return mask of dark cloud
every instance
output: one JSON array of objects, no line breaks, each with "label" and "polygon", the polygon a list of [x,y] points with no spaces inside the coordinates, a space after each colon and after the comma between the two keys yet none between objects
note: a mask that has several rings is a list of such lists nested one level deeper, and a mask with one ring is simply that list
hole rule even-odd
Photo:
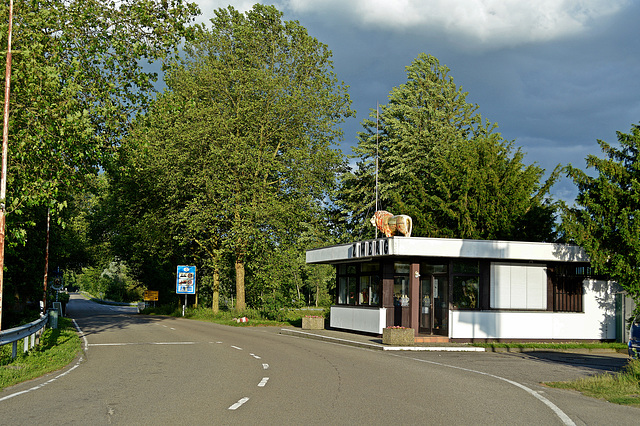
[{"label": "dark cloud", "polygon": [[[331,0],[307,2],[290,0],[278,2],[287,19],[297,20],[333,51],[335,70],[339,78],[350,86],[350,95],[358,116],[344,124],[345,139],[341,147],[346,154],[356,142],[356,133],[362,129],[360,123],[378,103],[385,104],[390,89],[406,81],[405,67],[421,52],[432,54],[450,68],[454,81],[468,93],[467,100],[480,106],[480,113],[489,121],[497,123],[504,138],[515,142],[526,153],[525,162],[538,164],[550,172],[559,163],[582,167],[587,154],[599,154],[597,139],[616,142],[616,131],[628,132],[632,124],[640,122],[640,46],[637,42],[639,34],[640,2],[613,1],[605,2],[594,1],[582,2],[585,8],[564,10],[564,2],[544,1],[537,3],[507,1],[501,9],[466,10],[460,5],[483,3],[454,0],[439,3],[442,9],[451,5],[452,17],[445,14],[407,19],[397,10],[389,10],[389,19],[385,23],[383,10],[373,13],[362,8],[369,3],[363,1],[343,2]],[[555,197],[571,201],[577,191],[571,182],[564,180],[553,189]],[[436,10],[424,3],[407,1],[415,14]],[[530,13],[532,23],[527,22]]]}]

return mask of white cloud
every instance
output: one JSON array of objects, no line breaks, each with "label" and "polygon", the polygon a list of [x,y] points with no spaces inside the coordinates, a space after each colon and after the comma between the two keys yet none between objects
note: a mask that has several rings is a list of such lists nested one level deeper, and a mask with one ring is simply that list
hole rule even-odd
[{"label": "white cloud", "polygon": [[260,2],[257,0],[188,0],[197,4],[198,4],[202,12],[202,17],[201,21],[207,21],[214,16],[214,10],[221,8],[226,8],[230,5],[241,12],[245,12],[251,9],[254,4]]},{"label": "white cloud", "polygon": [[371,29],[398,31],[419,31],[444,33],[448,38],[471,41],[485,47],[501,47],[556,39],[578,34],[588,30],[593,21],[612,15],[619,11],[630,0],[428,0],[281,0],[275,3],[293,14],[315,14],[349,21],[354,25]]}]

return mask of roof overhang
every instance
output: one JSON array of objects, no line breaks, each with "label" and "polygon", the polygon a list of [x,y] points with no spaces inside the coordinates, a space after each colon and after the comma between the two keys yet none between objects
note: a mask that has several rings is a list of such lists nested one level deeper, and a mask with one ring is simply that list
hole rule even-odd
[{"label": "roof overhang", "polygon": [[580,246],[564,244],[511,241],[455,239],[410,237],[391,237],[357,242],[310,250],[306,251],[306,262],[312,264],[328,263],[330,264],[393,256],[475,259],[486,259],[510,261],[569,262],[590,262],[586,253]]}]

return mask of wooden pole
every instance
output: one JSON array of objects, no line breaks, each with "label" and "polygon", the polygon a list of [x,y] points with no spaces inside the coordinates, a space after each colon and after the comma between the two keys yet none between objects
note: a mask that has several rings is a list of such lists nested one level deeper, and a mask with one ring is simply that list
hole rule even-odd
[{"label": "wooden pole", "polygon": [[45,259],[44,282],[44,287],[42,305],[42,314],[46,314],[47,310],[47,290],[48,274],[49,254],[50,232],[50,209],[49,207],[47,214],[46,240]]},{"label": "wooden pole", "polygon": [[4,109],[3,141],[2,150],[2,163],[0,181],[0,330],[2,330],[2,311],[3,279],[6,226],[6,191],[7,169],[8,141],[9,107],[9,100],[10,90],[12,49],[11,45],[12,39],[13,0],[10,0],[9,5],[8,37],[5,80]]}]

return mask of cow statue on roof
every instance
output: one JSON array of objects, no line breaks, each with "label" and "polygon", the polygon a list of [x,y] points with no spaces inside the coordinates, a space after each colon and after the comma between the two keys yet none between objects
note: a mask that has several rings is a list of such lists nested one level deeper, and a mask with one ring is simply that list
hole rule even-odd
[{"label": "cow statue on roof", "polygon": [[411,237],[412,227],[412,220],[410,216],[404,215],[394,215],[386,211],[380,210],[382,211],[376,211],[370,221],[373,226],[375,226],[388,237],[394,236],[398,232],[407,237]]}]

